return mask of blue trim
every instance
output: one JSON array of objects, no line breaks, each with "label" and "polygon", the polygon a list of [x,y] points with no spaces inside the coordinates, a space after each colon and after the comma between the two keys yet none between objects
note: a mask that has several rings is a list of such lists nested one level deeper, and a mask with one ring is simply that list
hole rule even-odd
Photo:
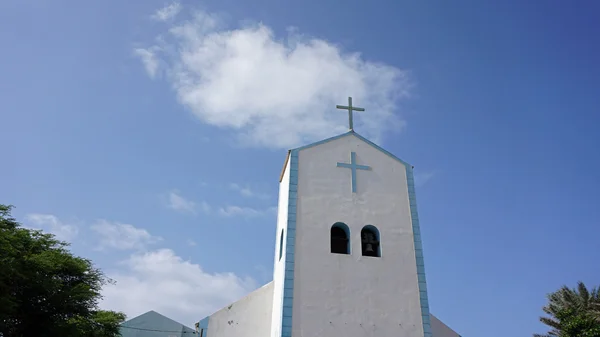
[{"label": "blue trim", "polygon": [[[296,210],[295,203],[297,195],[297,185],[298,151],[313,147],[351,135],[355,136],[391,158],[401,163],[405,166],[407,179],[410,208],[414,238],[415,252],[421,308],[424,337],[432,337],[430,319],[426,280],[420,228],[416,202],[416,197],[414,183],[413,166],[355,132],[352,130],[346,133],[291,150],[290,187],[290,206],[292,203],[292,187],[294,196],[294,208],[292,213],[290,207],[288,210],[288,229],[293,219],[294,234],[291,237],[295,241],[295,226]],[[286,313],[286,307],[290,318],[288,327],[282,324],[282,332],[281,337],[291,337],[291,323],[292,303],[293,297],[288,298],[284,297],[284,313]],[[291,256],[292,260],[290,264],[286,264],[285,278],[287,283],[288,274],[291,274],[291,281],[293,281],[293,252]],[[288,244],[286,250],[290,247],[290,234],[288,231]],[[293,287],[290,293],[293,294]],[[291,269],[286,268],[289,265]]]},{"label": "blue trim", "polygon": [[338,162],[336,167],[349,168],[351,171],[351,183],[352,193],[356,193],[356,177],[357,169],[364,170],[370,170],[371,168],[370,166],[362,165],[357,165],[356,162],[356,154],[355,152],[351,152],[351,160],[350,164],[346,163],[342,163]]},{"label": "blue trim", "polygon": [[352,130],[342,134],[323,140],[297,148],[291,151],[298,150],[302,150],[320,145],[338,139],[342,138],[346,136],[353,135],[372,146],[373,147],[383,153],[395,160],[398,161],[408,167],[408,166],[412,167],[410,164],[404,161],[397,157],[393,154],[374,143]]},{"label": "blue trim", "polygon": [[284,229],[282,229],[281,232],[280,236],[279,249],[279,260],[281,260],[283,254],[283,250],[284,234]]},{"label": "blue trim", "polygon": [[417,272],[417,276],[420,298],[420,304],[421,308],[424,337],[432,337],[427,290],[424,262],[420,228],[418,215],[414,182],[413,169],[411,165],[405,165],[406,171],[410,209],[412,222],[415,252]]},{"label": "blue trim", "polygon": [[285,267],[284,276],[283,303],[281,329],[281,337],[291,337],[292,333],[293,302],[294,288],[294,265],[295,243],[297,208],[298,171],[298,161],[299,149],[293,149],[290,154],[290,176],[288,200],[287,230]]},{"label": "blue trim", "polygon": [[342,138],[351,134],[356,134],[352,131],[351,131],[332,137],[316,142],[300,147],[290,150],[293,151],[298,151],[313,147],[332,141],[337,139]]},{"label": "blue trim", "polygon": [[[380,257],[382,256],[381,247],[380,230],[379,232],[378,228],[372,225],[365,225],[361,230],[361,241],[362,239],[362,233],[365,229],[373,231],[376,237],[376,239],[378,243],[378,252],[377,250],[378,256],[376,257]],[[363,252],[362,251],[362,241],[361,244],[361,256]]]},{"label": "blue trim", "polygon": [[208,329],[210,316],[208,316],[203,319],[199,321],[199,327],[200,329],[204,329],[204,332],[202,337],[207,337],[208,335]]},{"label": "blue trim", "polygon": [[331,230],[334,228],[339,228],[343,230],[346,234],[347,240],[348,240],[346,250],[346,254],[351,255],[351,233],[349,228],[346,223],[341,222],[337,222],[332,225],[332,226],[330,230],[330,241],[331,239]]},{"label": "blue trim", "polygon": [[370,230],[374,232],[376,236],[376,240],[379,241],[380,241],[380,233],[377,227],[374,226],[369,224],[370,225],[365,225],[361,230],[362,233],[362,230],[366,229]]}]

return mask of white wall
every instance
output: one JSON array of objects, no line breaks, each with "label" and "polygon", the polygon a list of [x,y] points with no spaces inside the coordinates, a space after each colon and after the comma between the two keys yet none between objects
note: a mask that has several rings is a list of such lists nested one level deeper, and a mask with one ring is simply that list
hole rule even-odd
[{"label": "white wall", "polygon": [[273,281],[251,293],[247,296],[229,306],[224,308],[210,316],[209,320],[207,337],[258,337],[269,336],[271,327],[271,315],[273,295]]},{"label": "white wall", "polygon": [[435,337],[460,337],[460,335],[454,331],[434,316],[430,314],[432,332],[432,336]]},{"label": "white wall", "polygon": [[[271,326],[270,337],[281,337],[282,308],[285,264],[286,254],[286,246],[288,211],[289,188],[290,176],[290,160],[288,160],[285,168],[284,174],[280,182],[277,221],[276,240],[274,256],[273,294]],[[282,258],[279,260],[281,230],[284,230],[283,253]]]},{"label": "white wall", "polygon": [[[299,156],[298,206],[297,215],[292,335],[304,337],[328,336],[361,337],[378,336],[415,337],[424,335],[422,323],[413,237],[405,168],[403,164],[372,147],[355,136],[350,135],[314,147],[301,150]],[[330,226],[339,221],[346,223],[351,231],[351,255],[330,254]],[[380,230],[382,258],[361,257],[360,230],[367,223],[375,226]],[[372,166],[370,171],[357,170],[357,193],[351,193],[351,169],[335,167],[337,162],[350,163],[350,151],[357,152],[357,164]]]}]

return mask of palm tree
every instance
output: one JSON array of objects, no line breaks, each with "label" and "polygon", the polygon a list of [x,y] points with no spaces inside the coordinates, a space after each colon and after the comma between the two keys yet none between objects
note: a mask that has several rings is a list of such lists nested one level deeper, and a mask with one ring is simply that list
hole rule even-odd
[{"label": "palm tree", "polygon": [[586,316],[590,316],[595,320],[600,321],[600,289],[596,287],[588,290],[584,283],[579,281],[576,288],[572,289],[564,286],[557,291],[549,294],[548,297],[549,303],[543,307],[543,311],[551,317],[540,317],[541,322],[549,326],[551,329],[546,335],[534,334],[534,337],[555,337],[560,336],[561,330],[561,321],[565,319],[565,315],[577,315],[581,314]]}]

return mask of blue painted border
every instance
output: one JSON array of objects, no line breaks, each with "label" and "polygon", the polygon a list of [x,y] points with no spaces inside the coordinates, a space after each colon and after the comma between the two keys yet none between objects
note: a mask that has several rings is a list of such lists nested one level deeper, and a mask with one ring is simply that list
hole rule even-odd
[{"label": "blue painted border", "polygon": [[204,329],[203,337],[207,337],[208,336],[208,332],[209,320],[210,316],[208,316],[203,319],[199,321],[199,327],[200,329]]},{"label": "blue painted border", "polygon": [[351,134],[356,134],[355,132],[351,131],[332,137],[316,142],[300,147],[296,148],[290,151],[298,151],[317,146],[334,140],[347,136]]},{"label": "blue painted border", "polygon": [[[362,241],[362,232],[365,228],[374,232],[376,236],[376,240],[379,242],[378,249],[378,258],[382,257],[381,240],[381,236],[380,232],[378,228],[370,224],[364,226],[362,227],[360,235]],[[361,246],[361,256],[363,252],[362,251],[362,243]]]},{"label": "blue painted border", "polygon": [[287,229],[286,246],[285,253],[286,251],[284,281],[281,330],[281,337],[291,337],[292,333],[292,320],[294,284],[294,261],[296,228],[297,206],[298,172],[298,159],[299,149],[293,149],[290,154],[290,176],[288,202]]},{"label": "blue painted border", "polygon": [[327,139],[326,139],[304,146],[297,148],[291,151],[298,151],[317,146],[337,139],[342,138],[346,136],[353,135],[370,145],[381,152],[387,155],[393,159],[400,162],[406,166],[410,166],[412,168],[410,164],[404,161],[397,157],[393,154],[367,139],[362,136],[354,131],[350,131]]},{"label": "blue painted border", "polygon": [[432,337],[427,288],[423,251],[419,219],[418,215],[413,172],[413,166],[397,157],[388,151],[380,147],[374,143],[354,132],[355,136],[372,146],[376,149],[403,164],[406,169],[407,182],[409,198],[409,203],[411,215],[415,252],[420,300],[424,337]]},{"label": "blue painted border", "polygon": [[424,335],[426,337],[432,337],[428,298],[424,262],[423,251],[420,228],[419,219],[417,209],[416,197],[413,172],[413,167],[409,165],[406,165],[406,170],[409,200],[412,223],[416,261],[418,282],[423,327]]},{"label": "blue painted border", "polygon": [[347,224],[343,222],[335,222],[330,228],[330,241],[331,239],[331,230],[335,227],[341,228],[346,234],[348,241],[346,251],[347,249],[347,254],[345,255],[352,255],[351,235],[351,231]]},{"label": "blue painted border", "polygon": [[[291,150],[290,159],[292,162],[290,165],[290,197],[288,209],[288,242],[286,249],[289,253],[287,259],[291,256],[291,262],[286,262],[284,298],[284,317],[282,325],[282,337],[291,337],[291,327],[293,292],[294,259],[293,251],[295,242],[296,208],[298,169],[298,152],[305,149],[313,147],[338,139],[351,135],[355,136],[376,149],[404,165],[406,170],[409,199],[414,241],[417,272],[424,337],[432,337],[427,289],[422,243],[417,207],[413,171],[413,166],[402,160],[386,150],[355,132],[351,131],[320,141]],[[286,316],[288,319],[289,329],[283,328],[286,324]],[[286,303],[288,309],[286,312]],[[290,231],[291,227],[294,231]]]},{"label": "blue painted border", "polygon": [[281,231],[279,243],[279,254],[278,261],[280,261],[282,257],[283,253],[283,249],[284,237],[285,231],[283,228]]}]

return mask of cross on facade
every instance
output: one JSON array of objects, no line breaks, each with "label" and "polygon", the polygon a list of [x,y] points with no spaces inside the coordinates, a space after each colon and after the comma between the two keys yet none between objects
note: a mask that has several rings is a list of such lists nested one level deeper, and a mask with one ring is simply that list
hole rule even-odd
[{"label": "cross on facade", "polygon": [[340,167],[347,168],[351,169],[351,183],[352,193],[356,193],[356,177],[357,169],[364,170],[369,170],[372,168],[369,166],[361,165],[357,165],[356,162],[356,154],[355,152],[351,152],[351,162],[350,164],[346,163],[342,163],[338,162],[336,167]]},{"label": "cross on facade", "polygon": [[353,131],[353,111],[365,111],[365,109],[363,108],[353,107],[352,104],[352,97],[348,97],[348,106],[336,105],[336,109],[341,109],[348,110],[349,118],[349,129]]}]

